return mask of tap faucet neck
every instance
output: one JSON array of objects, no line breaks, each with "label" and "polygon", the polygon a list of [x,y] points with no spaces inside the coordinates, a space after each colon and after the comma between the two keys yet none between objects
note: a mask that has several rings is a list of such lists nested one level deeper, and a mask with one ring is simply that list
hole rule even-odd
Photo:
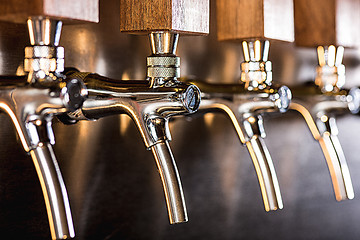
[{"label": "tap faucet neck", "polygon": [[241,63],[241,81],[245,83],[246,89],[250,91],[258,89],[263,89],[272,84],[272,65],[270,61],[268,61],[269,47],[270,46],[269,41],[252,40],[250,41],[244,41],[242,42],[244,57],[245,61]]},{"label": "tap faucet neck", "polygon": [[318,46],[317,51],[318,58],[319,64],[316,69],[316,73],[315,84],[319,86],[323,92],[338,92],[345,83],[345,67],[342,63],[344,49],[342,46],[336,47],[331,45],[328,47]]},{"label": "tap faucet neck", "polygon": [[62,24],[60,20],[55,20],[40,16],[36,17],[30,17],[27,22],[31,46],[25,48],[24,70],[29,73],[28,76],[28,82],[33,85],[37,86],[46,87],[58,82],[59,82],[59,78],[62,78],[61,72],[64,70],[64,48],[59,46]]},{"label": "tap faucet neck", "polygon": [[152,54],[147,58],[147,77],[151,83],[151,86],[155,88],[161,86],[168,85],[177,80],[180,76],[180,58],[176,56],[176,51],[179,35],[178,33],[174,33],[169,31],[158,31],[156,32],[151,32],[149,35],[150,42]]}]

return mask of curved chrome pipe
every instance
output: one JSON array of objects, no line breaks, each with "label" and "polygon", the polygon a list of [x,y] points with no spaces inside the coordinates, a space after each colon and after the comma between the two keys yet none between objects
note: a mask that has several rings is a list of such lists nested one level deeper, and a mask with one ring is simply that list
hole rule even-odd
[{"label": "curved chrome pipe", "polygon": [[63,81],[58,84],[54,84],[52,90],[44,88],[42,89],[31,87],[26,81],[25,77],[0,77],[0,110],[9,115],[15,127],[25,151],[30,153],[37,172],[42,189],[49,221],[51,235],[52,239],[67,239],[75,236],[69,201],[65,185],[51,144],[55,143],[51,122],[54,115],[62,114],[77,105],[82,103],[83,99],[79,101],[79,98],[83,98],[81,84],[79,85],[77,80],[67,82]]},{"label": "curved chrome pipe", "polygon": [[263,139],[266,135],[263,127],[262,114],[277,112],[283,112],[287,110],[291,97],[291,93],[287,87],[271,88],[250,92],[245,89],[243,85],[237,84],[210,84],[198,81],[188,81],[198,86],[203,94],[198,113],[205,114],[209,112],[222,112],[229,116],[241,142],[246,145],[252,159],[258,179],[265,209],[266,211],[282,209],[283,205],[280,189],[275,170],[270,154]]},{"label": "curved chrome pipe", "polygon": [[189,221],[188,220],[187,212],[184,197],[182,186],[179,175],[175,160],[169,145],[168,141],[163,141],[152,146],[151,149],[155,159],[159,172],[162,182],[168,211],[170,223],[172,224],[185,222]]},{"label": "curved chrome pipe", "polygon": [[75,72],[68,71],[67,76],[83,80],[87,87],[89,94],[89,98],[85,101],[81,110],[69,115],[70,118],[76,120],[83,120],[96,119],[110,115],[123,114],[127,114],[132,118],[140,133],[147,149],[151,150],[154,156],[159,171],[163,186],[170,220],[170,224],[185,222],[187,221],[187,215],[183,192],[179,175],[172,152],[168,143],[171,139],[168,123],[170,117],[177,115],[192,113],[198,109],[200,100],[200,93],[196,86],[189,84],[185,84],[175,80],[168,81],[167,86],[157,86],[154,89],[149,81],[116,81],[95,74]]},{"label": "curved chrome pipe", "polygon": [[74,227],[71,214],[70,205],[65,185],[54,153],[52,147],[49,143],[44,143],[44,144],[30,151],[31,156],[40,182],[46,206],[52,239],[66,239],[75,237]]},{"label": "curved chrome pipe", "polygon": [[[341,145],[337,137],[338,131],[336,125],[335,119],[332,115],[337,112],[348,112],[348,102],[344,101],[340,101],[339,96],[333,95],[335,96],[326,95],[328,96],[315,96],[307,96],[307,101],[303,101],[298,97],[294,97],[293,101],[290,105],[290,109],[298,112],[303,116],[315,140],[319,141],[323,153],[329,170],[336,200],[340,201],[354,198],[354,192],[349,170]],[[331,114],[327,114],[328,111]]]},{"label": "curved chrome pipe", "polygon": [[264,205],[266,211],[281,209],[283,208],[283,204],[278,181],[274,166],[272,160],[271,156],[262,138],[257,136],[246,142],[246,146],[249,152],[253,162],[257,175],[263,199]]},{"label": "curved chrome pipe", "polygon": [[329,134],[325,134],[318,140],[325,156],[331,177],[336,199],[338,201],[349,199],[354,199],[354,192],[349,170],[346,159],[339,141],[337,136]]}]

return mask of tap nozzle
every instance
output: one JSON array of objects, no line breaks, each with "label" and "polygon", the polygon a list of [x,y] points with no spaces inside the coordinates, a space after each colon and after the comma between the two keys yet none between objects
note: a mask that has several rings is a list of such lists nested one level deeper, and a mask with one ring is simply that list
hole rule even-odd
[{"label": "tap nozzle", "polygon": [[242,42],[244,58],[245,62],[241,63],[241,81],[245,83],[245,88],[251,91],[257,89],[263,89],[271,85],[272,81],[272,63],[268,59],[269,49],[270,45],[269,41],[265,40],[265,41],[256,40],[254,41],[244,41]]},{"label": "tap nozzle", "polygon": [[338,92],[345,83],[345,67],[342,63],[343,56],[344,52],[344,47],[340,46],[336,48],[333,44],[328,47],[318,46],[317,51],[318,58],[319,64],[316,69],[316,73],[315,84],[319,86],[322,92]]},{"label": "tap nozzle", "polygon": [[354,198],[354,192],[349,170],[344,153],[338,138],[338,129],[336,125],[336,121],[334,117],[330,117],[324,114],[318,118],[316,123],[318,127],[321,137],[318,139],[325,156],[331,177],[335,194],[336,200],[339,201]]}]

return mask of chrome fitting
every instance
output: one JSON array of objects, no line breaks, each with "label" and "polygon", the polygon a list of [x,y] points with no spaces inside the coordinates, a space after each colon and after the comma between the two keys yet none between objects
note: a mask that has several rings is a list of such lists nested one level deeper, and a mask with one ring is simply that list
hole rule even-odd
[{"label": "chrome fitting", "polygon": [[274,101],[275,104],[281,113],[283,113],[287,111],[290,105],[292,98],[292,94],[290,89],[286,86],[281,86],[278,90],[276,94],[273,94],[269,96],[272,101]]},{"label": "chrome fitting", "polygon": [[62,25],[61,21],[40,17],[33,17],[28,19],[28,27],[30,38],[30,42],[32,46],[25,48],[24,70],[29,73],[28,76],[28,82],[34,84],[46,85],[49,83],[57,82],[59,77],[62,77],[61,72],[64,71],[64,47],[58,47],[60,38]]},{"label": "chrome fitting", "polygon": [[241,81],[245,83],[245,89],[250,90],[263,89],[271,85],[272,81],[272,63],[268,59],[269,45],[269,41],[263,41],[258,40],[254,41],[242,41],[244,57],[244,61],[241,65]]},{"label": "chrome fitting", "polygon": [[315,84],[320,87],[322,92],[338,92],[345,83],[345,67],[342,63],[344,48],[340,45],[336,50],[336,47],[332,45],[327,48],[322,46],[318,46],[317,50],[319,65],[316,69],[317,75],[316,73]]},{"label": "chrome fitting", "polygon": [[201,93],[198,87],[194,85],[189,85],[185,92],[182,94],[181,99],[182,102],[188,113],[192,113],[196,112],[199,108],[201,100]]},{"label": "chrome fitting", "polygon": [[175,55],[179,36],[178,34],[167,31],[160,31],[158,32],[153,32],[149,35],[151,47],[152,55],[147,58],[147,77],[151,82],[151,86],[155,88],[166,85],[166,83],[172,80],[180,78],[180,58]]},{"label": "chrome fitting", "polygon": [[175,56],[151,56],[147,57],[147,77],[150,78],[162,78],[160,79],[179,78],[180,76],[180,58]]},{"label": "chrome fitting", "polygon": [[36,78],[36,80],[41,81],[45,81],[50,82],[57,81],[57,77],[64,71],[64,47],[42,46],[32,46],[25,48],[24,70],[29,73],[29,77],[28,82],[34,82]]},{"label": "chrome fitting", "polygon": [[347,97],[349,110],[353,113],[351,114],[358,114],[360,111],[360,88],[356,87],[352,87],[354,88],[351,88]]}]

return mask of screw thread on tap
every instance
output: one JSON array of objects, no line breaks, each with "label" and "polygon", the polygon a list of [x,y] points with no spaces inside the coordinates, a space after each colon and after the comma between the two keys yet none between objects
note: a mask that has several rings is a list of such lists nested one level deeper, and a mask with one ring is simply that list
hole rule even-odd
[{"label": "screw thread on tap", "polygon": [[319,66],[317,66],[316,71],[317,72],[315,80],[315,84],[319,86],[323,92],[338,92],[345,83],[345,67],[342,63],[344,48],[340,45],[337,49],[333,44],[328,47],[318,46],[317,51]]},{"label": "screw thread on tap", "polygon": [[62,24],[62,22],[58,20],[54,20],[40,16],[38,17],[30,17],[27,22],[31,46],[25,48],[24,70],[29,73],[28,78],[28,82],[39,85],[46,86],[51,83],[58,82],[58,78],[61,77],[61,74],[64,70],[64,48],[59,46]]},{"label": "screw thread on tap", "polygon": [[272,81],[272,65],[270,61],[268,61],[269,45],[270,47],[269,41],[252,40],[250,41],[244,41],[242,42],[244,57],[244,61],[241,65],[241,81],[245,83],[245,88],[249,90],[263,89],[271,85]]},{"label": "screw thread on tap", "polygon": [[147,77],[151,82],[151,87],[157,87],[165,85],[168,81],[175,80],[180,77],[180,58],[176,56],[176,51],[179,35],[179,34],[166,31],[150,32],[149,36],[152,54],[147,59]]}]

